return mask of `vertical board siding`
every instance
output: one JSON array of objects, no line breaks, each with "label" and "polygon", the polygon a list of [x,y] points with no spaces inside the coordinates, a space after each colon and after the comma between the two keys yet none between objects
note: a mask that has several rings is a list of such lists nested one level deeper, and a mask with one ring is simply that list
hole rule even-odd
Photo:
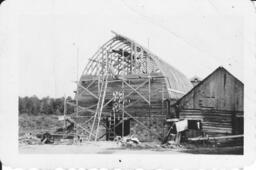
[{"label": "vertical board siding", "polygon": [[175,104],[177,114],[178,114],[181,119],[189,119],[202,120],[202,124],[203,132],[213,136],[227,134],[232,134],[234,130],[233,123],[235,117],[243,117],[243,92],[244,94],[243,84],[223,68],[220,67],[195,87]]}]

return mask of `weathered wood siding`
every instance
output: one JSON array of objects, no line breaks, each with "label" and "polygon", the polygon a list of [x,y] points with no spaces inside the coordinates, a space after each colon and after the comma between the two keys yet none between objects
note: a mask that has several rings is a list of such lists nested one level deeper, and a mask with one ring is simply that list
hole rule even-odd
[{"label": "weathered wood siding", "polygon": [[235,118],[243,116],[243,84],[237,79],[223,68],[221,66],[209,76],[196,86],[188,93],[176,103],[176,114],[181,118],[202,120],[203,126],[203,131],[210,135],[226,134],[230,134],[234,132],[233,125]]},{"label": "weathered wood siding", "polygon": [[[163,103],[162,99],[168,99],[169,96],[166,85],[165,80],[161,75],[156,75],[150,79],[150,87],[148,78],[141,78],[127,79],[126,82],[135,89],[140,86],[137,91],[148,100],[150,100],[150,105],[137,93],[131,88],[127,84],[123,84],[125,97],[126,96],[131,93],[126,99],[124,105],[127,112],[134,116],[140,116],[159,115],[159,114],[166,115],[167,113],[167,109],[166,104]],[[85,92],[82,88],[78,88],[78,92],[79,106],[88,107],[94,105],[96,106],[91,108],[95,110],[98,99],[94,97],[86,91]],[[105,100],[105,103],[110,100],[111,100],[113,96],[113,92],[117,91],[122,92],[122,81],[114,80],[111,78],[109,78],[109,82],[107,88]],[[82,85],[85,87],[89,87],[87,86],[94,81],[94,82],[88,89],[94,94],[98,97],[98,81],[96,76],[94,80],[88,81],[82,81]],[[103,112],[111,112],[113,107],[109,103],[103,110]],[[87,115],[91,114],[88,112],[82,112]],[[146,83],[143,85],[141,84]],[[133,76],[136,77],[136,75]]]}]

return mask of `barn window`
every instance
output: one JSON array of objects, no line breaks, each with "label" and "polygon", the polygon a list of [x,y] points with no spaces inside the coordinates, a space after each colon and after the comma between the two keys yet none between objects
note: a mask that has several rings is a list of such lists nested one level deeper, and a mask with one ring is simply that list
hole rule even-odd
[{"label": "barn window", "polygon": [[235,134],[243,134],[244,132],[244,118],[242,117],[234,117],[233,120],[233,129],[232,127],[233,131],[232,133]]},{"label": "barn window", "polygon": [[188,120],[188,129],[197,130],[203,129],[202,128],[202,124],[201,120]]}]

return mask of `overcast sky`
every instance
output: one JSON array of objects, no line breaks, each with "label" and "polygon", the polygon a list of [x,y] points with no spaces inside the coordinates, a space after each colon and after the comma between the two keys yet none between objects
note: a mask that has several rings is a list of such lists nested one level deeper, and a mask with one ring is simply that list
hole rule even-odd
[{"label": "overcast sky", "polygon": [[113,35],[110,31],[113,30],[130,38],[147,47],[154,53],[167,62],[182,72],[189,78],[196,76],[203,78],[209,74],[219,66],[223,66],[238,78],[243,81],[243,55],[244,33],[244,19],[242,15],[246,6],[247,8],[250,3],[232,0],[223,2],[223,0],[207,1],[203,0],[191,1],[193,0],[175,1],[160,1],[128,0],[96,0],[90,1],[36,0],[26,0],[25,3],[19,5],[18,31],[19,77],[19,96],[29,96],[34,94],[40,97],[47,96],[58,97],[66,95],[72,95],[76,85],[71,81],[76,81],[77,69],[76,47],[79,49],[79,59],[78,74],[80,75],[88,60],[104,42],[108,41]]}]

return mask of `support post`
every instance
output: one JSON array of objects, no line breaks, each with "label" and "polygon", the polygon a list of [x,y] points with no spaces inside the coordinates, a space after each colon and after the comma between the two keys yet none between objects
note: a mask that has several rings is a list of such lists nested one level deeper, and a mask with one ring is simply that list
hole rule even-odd
[{"label": "support post", "polygon": [[[79,49],[77,46],[77,76],[76,74],[77,78],[77,84],[76,99],[76,116],[78,116],[78,108],[79,110],[78,106],[79,108],[78,99],[78,90],[79,92],[78,87],[79,87],[78,84],[80,84],[79,77],[78,78],[79,66]],[[76,122],[75,124],[75,128],[76,138],[78,135],[78,130]]]},{"label": "support post", "polygon": [[135,45],[132,41],[131,44],[131,53],[130,66],[130,74],[133,74],[133,70],[132,72],[133,68],[133,58],[136,54],[136,53],[135,49],[136,51]]},{"label": "support post", "polygon": [[[122,80],[122,137],[124,137],[124,80]],[[123,63],[123,70],[124,68],[124,51],[122,51]],[[124,73],[123,71],[123,75],[124,77]]]},{"label": "support post", "polygon": [[63,110],[64,118],[64,129],[66,129],[66,117],[67,109],[66,96],[64,96],[64,112]]},{"label": "support post", "polygon": [[148,78],[149,77],[148,91],[149,95],[148,98],[149,96],[148,102],[149,100],[149,115],[151,118],[151,78],[149,74]]},{"label": "support post", "polygon": [[[148,86],[148,90],[149,96],[148,95],[149,99],[148,98],[149,102],[149,120],[150,126],[152,122],[151,118],[152,120],[151,115],[151,78],[149,74],[148,73],[149,82]],[[150,135],[150,138],[152,142],[152,135]]]},{"label": "support post", "polygon": [[161,105],[162,103],[161,112],[163,116],[164,112],[163,114],[164,110],[163,112],[164,109],[164,91],[163,82],[162,84],[162,91],[161,89],[162,93],[162,98]]}]

